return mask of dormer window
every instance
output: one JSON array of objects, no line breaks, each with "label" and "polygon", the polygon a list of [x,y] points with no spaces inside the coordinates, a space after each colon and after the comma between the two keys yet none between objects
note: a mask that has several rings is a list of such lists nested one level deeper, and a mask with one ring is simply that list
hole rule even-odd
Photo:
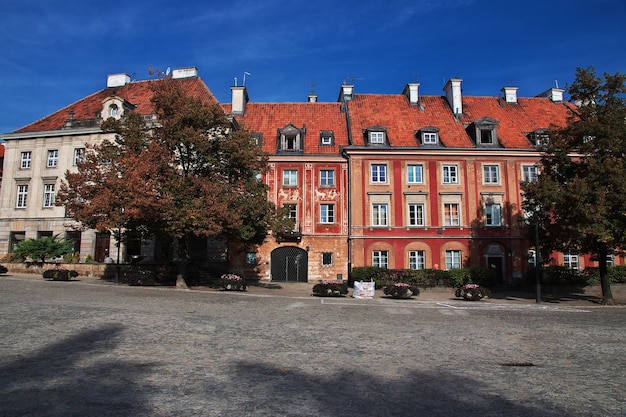
[{"label": "dormer window", "polygon": [[481,146],[497,146],[498,144],[497,129],[498,121],[494,119],[488,117],[484,117],[474,122],[474,128],[475,126],[474,134],[476,145]]},{"label": "dormer window", "polygon": [[418,136],[418,139],[421,145],[439,145],[439,128],[431,126],[428,126],[423,128],[416,132]]},{"label": "dormer window", "polygon": [[289,123],[285,128],[279,130],[279,151],[292,152],[301,152],[303,149],[302,142],[305,129],[300,129]]},{"label": "dormer window", "polygon": [[529,134],[529,139],[533,145],[539,148],[544,148],[548,146],[550,142],[549,132],[548,129],[537,129]]},{"label": "dormer window", "polygon": [[251,133],[251,138],[254,144],[260,147],[261,145],[262,147],[262,133]]},{"label": "dormer window", "polygon": [[369,135],[371,144],[383,144],[384,142],[384,133],[382,132],[370,132]]},{"label": "dormer window", "polygon": [[117,104],[111,104],[109,107],[109,117],[117,118],[119,110],[119,106],[118,108]]},{"label": "dormer window", "polygon": [[[106,98],[102,102],[102,107],[100,113],[101,118],[104,120],[111,118],[117,119],[118,120],[123,117],[126,111],[133,111],[136,107],[122,98],[118,96],[111,96]],[[96,112],[96,118],[98,115]]]},{"label": "dormer window", "polygon": [[333,145],[334,143],[334,132],[331,130],[321,130],[320,133],[320,144],[323,145]]},{"label": "dormer window", "polygon": [[379,126],[373,126],[364,130],[364,135],[365,133],[366,140],[369,145],[383,145],[387,143],[386,128]]}]

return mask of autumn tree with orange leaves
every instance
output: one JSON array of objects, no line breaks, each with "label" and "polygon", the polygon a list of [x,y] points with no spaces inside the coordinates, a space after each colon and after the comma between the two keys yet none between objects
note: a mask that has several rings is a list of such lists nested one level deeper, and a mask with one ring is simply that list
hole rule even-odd
[{"label": "autumn tree with orange leaves", "polygon": [[153,102],[158,123],[148,128],[139,114],[131,112],[120,120],[109,119],[102,124],[103,131],[115,133],[115,139],[88,148],[83,162],[79,164],[77,172],[66,172],[66,182],[62,184],[57,201],[66,207],[67,214],[96,230],[139,231],[145,234],[166,234],[177,239],[179,270],[177,276],[177,286],[185,286],[185,267],[189,259],[191,240],[196,237],[224,239],[249,244],[261,243],[277,219],[275,207],[267,198],[267,187],[257,178],[266,169],[267,157],[253,140],[248,131],[234,130],[219,105],[186,95],[176,80],[165,78],[153,82]]}]

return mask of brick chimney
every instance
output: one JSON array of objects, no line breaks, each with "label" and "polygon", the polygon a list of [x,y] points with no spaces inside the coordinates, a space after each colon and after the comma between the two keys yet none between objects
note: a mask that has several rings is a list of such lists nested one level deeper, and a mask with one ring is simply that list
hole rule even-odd
[{"label": "brick chimney", "polygon": [[411,105],[416,105],[420,102],[419,101],[418,89],[420,85],[419,83],[410,83],[405,86],[405,87],[402,94],[408,97],[410,106]]},{"label": "brick chimney", "polygon": [[446,94],[447,100],[452,110],[455,115],[461,114],[463,113],[462,102],[461,85],[462,79],[450,79],[446,84],[443,89]]},{"label": "brick chimney", "polygon": [[352,100],[353,97],[354,85],[342,84],[338,100],[340,102]]},{"label": "brick chimney", "polygon": [[184,68],[174,69],[172,72],[172,78],[175,79],[191,78],[199,76],[198,75],[198,69],[195,67],[188,67]]},{"label": "brick chimney", "polygon": [[130,77],[128,74],[122,73],[118,73],[120,74],[111,74],[107,76],[107,88],[117,87],[121,87],[129,83],[130,83]]},{"label": "brick chimney", "polygon": [[565,90],[557,88],[551,88],[536,96],[537,97],[545,97],[549,98],[554,102],[562,102],[563,100],[563,94]]},{"label": "brick chimney", "polygon": [[517,103],[517,93],[518,87],[503,87],[501,91],[504,93],[506,103]]},{"label": "brick chimney", "polygon": [[244,115],[246,105],[249,100],[247,90],[245,86],[231,86],[232,98],[231,103],[232,107],[231,112],[233,114],[237,114]]}]

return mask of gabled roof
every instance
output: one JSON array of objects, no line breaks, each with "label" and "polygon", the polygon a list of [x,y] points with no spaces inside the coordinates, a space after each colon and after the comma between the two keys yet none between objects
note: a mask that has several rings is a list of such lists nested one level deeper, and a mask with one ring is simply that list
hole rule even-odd
[{"label": "gabled roof", "polygon": [[570,114],[571,104],[562,102],[554,102],[549,98],[518,98],[516,103],[506,103],[502,98],[494,97],[481,97],[469,96],[463,98],[463,114],[459,116],[459,120],[464,124],[468,125],[482,118],[487,117],[498,121],[497,134],[499,142],[506,148],[534,148],[533,144],[528,140],[527,134],[538,129],[551,128],[555,126],[564,127]]},{"label": "gabled roof", "polygon": [[497,132],[499,143],[506,148],[518,149],[535,148],[525,135],[538,129],[565,125],[573,105],[565,102],[554,102],[549,98],[519,98],[517,103],[507,103],[500,97],[481,97],[463,96],[463,113],[455,117],[445,97],[441,96],[420,96],[419,105],[410,105],[407,96],[400,94],[355,94],[352,100],[347,101],[349,112],[353,145],[358,146],[366,146],[363,130],[378,124],[387,128],[389,147],[420,147],[416,133],[425,128],[434,127],[439,128],[439,138],[442,145],[447,148],[471,148],[476,147],[466,127],[481,119],[498,121]]},{"label": "gabled roof", "polygon": [[[14,133],[46,131],[62,129],[72,112],[74,121],[93,120],[97,112],[98,116],[103,108],[103,102],[110,97],[118,97],[136,107],[134,111],[142,115],[152,114],[154,110],[151,100],[153,95],[151,85],[155,80],[131,82],[122,86],[106,88],[77,101],[37,121],[19,129]],[[176,80],[189,95],[200,98],[209,102],[217,102],[211,91],[199,77],[193,77]]]},{"label": "gabled roof", "polygon": [[[277,151],[278,130],[284,128],[290,124],[300,129],[306,128],[303,154],[339,154],[342,146],[348,145],[348,139],[345,114],[341,112],[341,103],[320,102],[259,103],[250,102],[246,104],[244,115],[233,115],[241,127],[257,134],[262,134],[262,147],[265,152],[274,155]],[[334,136],[334,145],[320,145],[320,131],[327,131],[332,129]],[[231,105],[227,104],[222,106],[228,115],[231,110]]]},{"label": "gabled roof", "polygon": [[401,94],[356,94],[348,103],[353,145],[358,146],[365,146],[363,130],[371,126],[379,125],[387,128],[388,142],[391,147],[417,147],[418,143],[415,132],[425,127],[438,127],[441,143],[447,147],[472,147],[473,145],[466,133],[462,124],[456,121],[444,97],[425,96],[421,98],[421,107],[417,105],[410,105],[407,97]]}]

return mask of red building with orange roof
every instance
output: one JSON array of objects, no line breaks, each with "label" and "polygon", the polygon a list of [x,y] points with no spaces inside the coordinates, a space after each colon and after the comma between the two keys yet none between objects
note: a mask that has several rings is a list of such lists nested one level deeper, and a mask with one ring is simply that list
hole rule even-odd
[{"label": "red building with orange roof", "polygon": [[348,159],[350,178],[349,204],[350,209],[349,252],[351,266],[377,266],[396,269],[411,268],[451,269],[469,266],[494,268],[500,283],[511,283],[520,278],[526,268],[528,249],[525,232],[520,222],[522,197],[519,186],[522,180],[533,180],[537,178],[542,143],[551,127],[565,125],[571,105],[562,99],[563,90],[551,89],[543,97],[517,98],[517,88],[504,87],[502,96],[486,97],[462,97],[460,79],[449,80],[444,89],[446,96],[419,97],[419,84],[409,84],[402,94],[354,94],[352,86],[344,86],[341,98],[346,104],[351,144],[343,149]]},{"label": "red building with orange roof", "polygon": [[348,165],[340,150],[349,144],[345,117],[341,103],[317,102],[316,96],[310,95],[307,102],[277,103],[263,103],[249,102],[246,87],[232,87],[232,104],[224,106],[241,128],[249,130],[259,142],[269,157],[269,169],[263,178],[269,189],[269,199],[278,207],[285,207],[295,222],[294,230],[277,236],[270,236],[255,254],[249,254],[251,261],[255,262],[257,275],[262,279],[303,282],[348,277],[348,208],[347,203],[348,177]]}]

